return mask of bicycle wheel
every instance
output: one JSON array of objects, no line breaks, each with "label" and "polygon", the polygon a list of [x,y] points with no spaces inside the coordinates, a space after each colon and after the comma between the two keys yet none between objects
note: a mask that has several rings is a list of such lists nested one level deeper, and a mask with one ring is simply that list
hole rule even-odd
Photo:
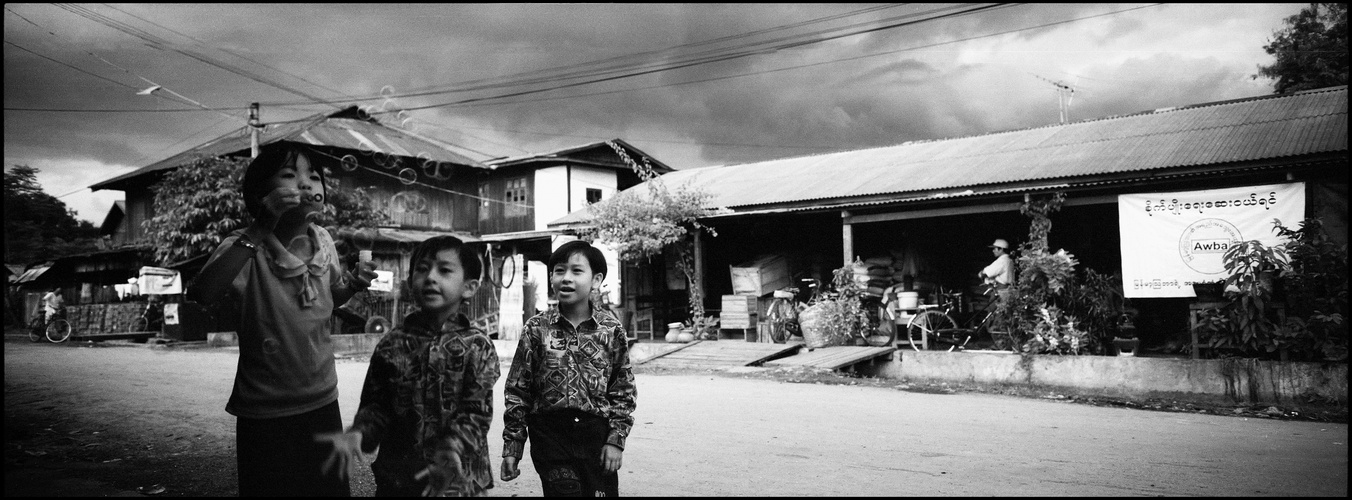
[{"label": "bicycle wheel", "polygon": [[131,324],[129,332],[142,332],[149,331],[149,324],[147,319],[143,316],[134,319]]},{"label": "bicycle wheel", "polygon": [[46,339],[53,343],[60,343],[66,341],[71,335],[72,329],[70,323],[63,319],[57,319],[48,324],[46,331]]},{"label": "bicycle wheel", "polygon": [[940,311],[924,311],[911,319],[907,326],[908,341],[914,350],[921,350],[916,342],[916,338],[927,339],[936,339],[938,330],[957,329],[957,323],[945,313]]},{"label": "bicycle wheel", "polygon": [[42,341],[45,335],[46,325],[42,318],[35,318],[29,322],[28,329],[28,337],[31,342],[37,342]]}]

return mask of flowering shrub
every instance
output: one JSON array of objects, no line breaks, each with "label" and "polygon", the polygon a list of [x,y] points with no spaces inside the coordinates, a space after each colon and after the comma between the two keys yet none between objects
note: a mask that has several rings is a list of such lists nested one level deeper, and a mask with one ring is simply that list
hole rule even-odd
[{"label": "flowering shrub", "polygon": [[1091,341],[1090,333],[1077,327],[1077,320],[1072,316],[1064,315],[1060,309],[1054,306],[1040,308],[1037,322],[1032,329],[1030,340],[1024,345],[1025,352],[1036,354],[1063,354],[1078,355],[1086,351]]}]

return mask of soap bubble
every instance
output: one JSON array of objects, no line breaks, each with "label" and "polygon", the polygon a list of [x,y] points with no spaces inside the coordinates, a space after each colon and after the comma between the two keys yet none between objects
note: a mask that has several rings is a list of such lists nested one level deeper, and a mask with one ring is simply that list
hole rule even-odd
[{"label": "soap bubble", "polygon": [[410,185],[416,182],[418,175],[413,169],[409,168],[404,168],[398,172],[398,176],[401,182],[406,185]]},{"label": "soap bubble", "polygon": [[350,155],[345,155],[341,158],[340,163],[343,169],[350,172],[358,169],[359,165],[356,156]]}]

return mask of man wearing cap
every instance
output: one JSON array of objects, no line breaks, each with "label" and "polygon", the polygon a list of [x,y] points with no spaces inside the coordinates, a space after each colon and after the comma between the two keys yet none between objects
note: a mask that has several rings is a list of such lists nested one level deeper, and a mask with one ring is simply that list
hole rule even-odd
[{"label": "man wearing cap", "polygon": [[[1009,245],[1005,239],[997,239],[989,246],[996,260],[983,269],[979,274],[984,283],[999,286],[1012,284],[1015,280],[1014,263],[1009,254]],[[1003,290],[1000,295],[1004,295]]]}]

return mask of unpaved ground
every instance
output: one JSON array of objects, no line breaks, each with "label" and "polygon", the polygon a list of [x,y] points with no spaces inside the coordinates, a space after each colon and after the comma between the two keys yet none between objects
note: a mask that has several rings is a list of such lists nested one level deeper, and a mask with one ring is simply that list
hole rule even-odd
[{"label": "unpaved ground", "polygon": [[[911,385],[892,380],[852,379],[817,373],[746,370],[739,373],[659,372],[639,368],[639,409],[620,478],[623,495],[731,496],[928,495],[1142,495],[1347,496],[1346,412],[1339,423],[1279,419],[1338,419],[1338,412],[1240,407],[1199,407],[1180,402],[1094,401],[1098,404],[1158,406],[1165,412],[1071,404],[1075,395],[1033,394],[1016,397],[968,392],[982,388]],[[237,357],[234,350],[34,344],[7,335],[5,345],[6,496],[140,496],[163,489],[159,496],[234,496],[233,418],[224,412]],[[340,404],[346,423],[351,420],[367,363],[359,359],[339,362]],[[539,485],[527,458],[520,480],[498,483],[491,496],[539,496]],[[354,496],[371,496],[375,491],[366,466],[352,484]],[[500,416],[490,431],[490,447],[495,460],[501,448]],[[500,381],[497,412],[501,414]]]}]

